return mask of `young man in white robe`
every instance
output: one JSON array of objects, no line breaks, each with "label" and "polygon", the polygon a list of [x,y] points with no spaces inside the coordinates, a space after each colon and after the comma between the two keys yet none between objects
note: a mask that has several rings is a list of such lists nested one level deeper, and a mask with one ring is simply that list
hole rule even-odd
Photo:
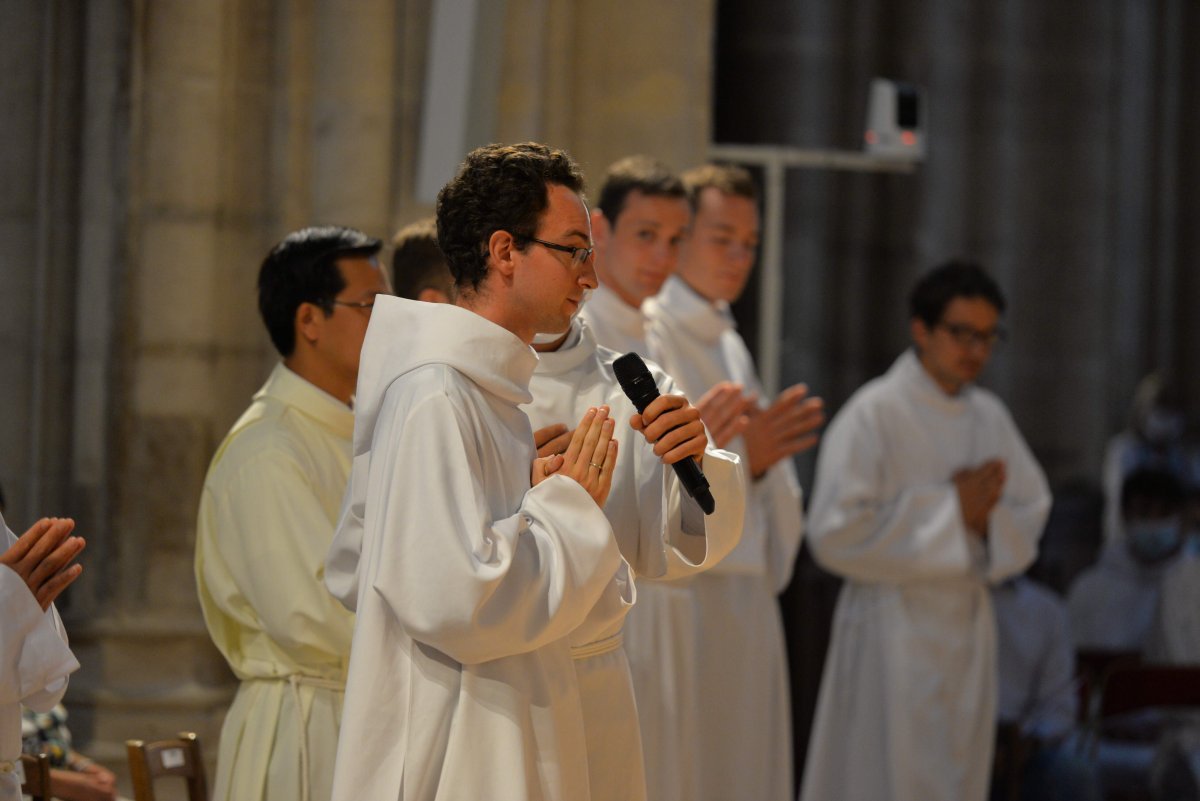
[{"label": "young man in white robe", "polygon": [[[629,569],[622,570],[584,623],[571,636],[571,651],[579,682],[587,749],[591,801],[638,801],[647,797],[638,711],[679,703],[673,696],[644,692],[637,704],[622,632],[626,612],[651,608],[660,595],[646,579],[670,582],[709,568],[733,548],[741,532],[745,483],[737,456],[709,446],[697,413],[656,365],[648,365],[663,396],[640,417],[617,383],[612,364],[620,354],[597,345],[591,330],[577,316],[564,334],[539,334],[532,345],[540,356],[529,386],[534,401],[522,407],[530,419],[540,457],[563,452],[573,433],[563,421],[575,421],[591,408],[608,405],[616,425],[614,435],[622,452],[604,508]],[[437,245],[435,227],[418,222],[397,233],[392,278],[399,296],[448,303],[453,279]],[[713,516],[706,518],[667,466],[688,454],[690,448],[703,454],[705,474],[717,506]],[[654,730],[656,764],[684,762],[677,754],[690,729]],[[649,641],[660,652],[668,651],[677,630],[691,631],[690,604],[683,606],[689,624],[673,626],[661,620],[671,608],[650,611],[647,639],[658,625],[663,635]],[[669,671],[654,663],[644,686],[653,691],[675,685],[691,664],[692,654],[679,654],[679,665]],[[664,451],[686,430],[694,433],[691,439]],[[691,695],[680,715],[692,713],[699,700]],[[678,428],[681,434],[665,439],[660,433]],[[649,714],[642,720],[661,721],[664,716]]]},{"label": "young man in white robe", "polygon": [[354,393],[361,347],[376,296],[389,293],[387,278],[376,258],[382,242],[352,229],[331,226],[302,229],[285,237],[265,258],[258,277],[258,304],[265,326],[282,359],[217,450],[206,477],[198,515],[195,569],[200,603],[210,635],[241,683],[221,730],[214,797],[252,801],[329,801],[354,616],[329,595],[320,579],[349,475]]},{"label": "young man in white robe", "polygon": [[916,347],[902,354],[887,373],[859,389],[840,410],[827,430],[818,462],[808,528],[809,544],[818,563],[845,579],[837,605],[801,792],[804,801],[835,798],[904,801],[982,801],[987,797],[995,731],[997,687],[996,632],[989,587],[1021,573],[1032,563],[1051,501],[1046,479],[1001,401],[975,384],[1001,334],[1000,317],[1006,304],[995,282],[974,263],[950,262],[921,278],[910,297],[911,333]]},{"label": "young man in white robe", "polygon": [[60,701],[67,687],[68,676],[80,666],[68,646],[65,631],[52,601],[82,573],[82,566],[72,563],[84,546],[83,538],[72,536],[73,521],[65,518],[41,519],[18,539],[0,516],[0,527],[3,531],[0,555],[0,801],[20,801],[21,705],[46,713]]},{"label": "young man in white robe", "polygon": [[699,692],[704,701],[699,717],[699,799],[755,798],[781,801],[793,795],[790,695],[785,639],[777,596],[789,585],[802,536],[801,490],[790,457],[815,445],[817,428],[824,422],[820,398],[809,397],[805,385],[790,387],[765,409],[758,404],[761,388],[755,366],[730,314],[729,305],[741,295],[754,264],[760,231],[756,186],[746,170],[709,164],[683,174],[695,212],[691,233],[685,242],[676,273],[647,305],[650,348],[688,396],[699,396],[724,381],[743,387],[750,401],[744,431],[727,445],[743,459],[750,483],[741,543],[721,564],[693,581],[697,623]]},{"label": "young man in white robe", "polygon": [[438,240],[456,280],[456,306],[387,299],[377,304],[365,344],[358,388],[353,467],[343,517],[327,561],[326,586],[357,613],[333,799],[465,799],[589,801],[588,759],[579,686],[571,652],[571,640],[627,569],[603,511],[619,450],[606,406],[588,408],[564,454],[537,459],[529,418],[521,411],[538,357],[528,345],[539,330],[563,331],[595,280],[590,227],[579,170],[565,153],[532,143],[474,150],[438,198]]},{"label": "young man in white robe", "polygon": [[[652,361],[659,358],[647,341],[643,302],[656,293],[676,267],[679,251],[689,229],[692,214],[685,187],[677,175],[661,163],[644,156],[630,156],[609,166],[592,219],[596,240],[596,269],[600,284],[579,315],[597,344],[618,354],[635,352]],[[703,703],[698,688],[697,619],[688,577],[671,574],[639,584],[638,601],[625,622],[624,640],[634,686],[643,748],[648,798],[658,801],[691,801],[699,791],[698,713]],[[738,434],[747,422],[744,412],[748,406],[739,385],[725,383],[696,402],[718,448]]]}]

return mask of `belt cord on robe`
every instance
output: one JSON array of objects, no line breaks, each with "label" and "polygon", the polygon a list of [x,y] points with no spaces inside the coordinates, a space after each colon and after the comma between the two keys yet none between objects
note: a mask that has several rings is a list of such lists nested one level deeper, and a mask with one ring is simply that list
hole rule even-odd
[{"label": "belt cord on robe", "polygon": [[0,775],[4,775],[14,773],[16,769],[16,764],[11,761],[0,761]]},{"label": "belt cord on robe", "polygon": [[581,660],[612,652],[620,648],[623,643],[623,634],[619,632],[613,636],[569,649],[572,660]]},{"label": "belt cord on robe", "polygon": [[303,714],[302,702],[299,689],[301,685],[344,693],[345,687],[343,682],[307,676],[300,674],[291,674],[286,677],[292,692],[301,726],[300,737],[301,785],[302,801],[311,801],[309,782],[309,751],[307,727],[307,723]]}]

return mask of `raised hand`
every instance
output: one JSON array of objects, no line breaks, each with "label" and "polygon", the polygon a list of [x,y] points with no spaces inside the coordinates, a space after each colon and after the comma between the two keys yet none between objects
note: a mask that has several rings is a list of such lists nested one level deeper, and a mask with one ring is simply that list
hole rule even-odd
[{"label": "raised hand", "polygon": [[697,401],[696,406],[704,423],[712,434],[714,444],[721,449],[745,430],[750,421],[750,413],[756,408],[757,396],[743,394],[743,385],[730,382],[722,382],[715,385]]},{"label": "raised hand", "polygon": [[545,457],[564,453],[570,442],[574,431],[561,424],[553,424],[532,432],[539,457]]},{"label": "raised hand", "polygon": [[654,453],[667,465],[673,464],[689,456],[701,461],[708,442],[701,411],[691,405],[683,395],[661,395],[648,405],[642,414],[634,414],[630,420],[631,427],[642,434],[653,447]]},{"label": "raised hand", "polygon": [[964,523],[968,529],[981,537],[986,538],[988,533],[988,517],[1001,497],[1006,479],[1006,470],[1004,462],[998,459],[993,459],[973,468],[962,468],[952,476],[958,495]]},{"label": "raised hand", "polygon": [[808,396],[807,385],[799,384],[786,389],[767,410],[753,409],[743,435],[747,448],[750,471],[753,478],[759,479],[777,462],[813,447],[820,440],[816,432],[825,422],[822,398]]},{"label": "raised hand", "polygon": [[0,556],[0,565],[4,565],[16,572],[26,584],[43,610],[47,609],[64,589],[77,579],[82,572],[82,565],[71,564],[86,545],[82,537],[69,536],[74,527],[74,520],[67,518],[43,518],[36,523]]}]

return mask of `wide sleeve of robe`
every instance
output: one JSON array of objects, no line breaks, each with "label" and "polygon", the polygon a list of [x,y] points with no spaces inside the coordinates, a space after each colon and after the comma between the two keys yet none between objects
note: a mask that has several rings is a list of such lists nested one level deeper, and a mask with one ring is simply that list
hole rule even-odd
[{"label": "wide sleeve of robe", "polygon": [[998,429],[999,457],[1005,461],[1007,478],[1002,496],[990,515],[987,545],[988,555],[986,573],[988,579],[993,585],[1024,572],[1036,560],[1038,543],[1050,508],[1051,496],[1046,478],[1009,414],[999,403],[995,403],[988,417]]},{"label": "wide sleeve of robe", "polygon": [[[15,572],[6,566],[0,566],[0,648],[0,705],[22,703],[40,712],[48,711],[61,700],[67,685],[67,676],[80,666],[68,646],[65,630],[55,607],[43,611],[26,584]],[[4,525],[2,550],[7,550],[17,539]]]},{"label": "wide sleeve of robe", "polygon": [[[706,515],[688,494],[672,468],[664,464],[653,452],[653,446],[633,430],[624,441],[619,459],[633,463],[637,497],[637,519],[638,539],[636,543],[621,542],[621,549],[637,575],[660,580],[675,580],[708,570],[732,551],[741,538],[747,497],[747,484],[741,458],[735,453],[708,445],[703,462],[703,470],[715,503],[714,514]],[[657,381],[661,394],[684,394],[671,378],[661,374]],[[627,535],[624,527],[613,524],[618,540]],[[621,501],[610,495],[609,504]]]},{"label": "wide sleeve of robe", "polygon": [[[408,635],[464,664],[476,664],[534,650],[565,637],[583,621],[622,562],[608,519],[578,482],[555,475],[529,490],[527,453],[496,454],[480,409],[467,407],[451,393],[432,393],[407,404],[399,403],[395,384],[388,392],[374,435],[366,495],[373,503],[365,511],[365,564],[359,564],[360,592],[377,592]],[[518,508],[492,512],[505,505],[505,486],[527,488]],[[508,477],[495,475],[498,469],[513,472]]]},{"label": "wide sleeve of robe", "polygon": [[282,668],[311,673],[315,666],[327,665],[334,675],[343,668],[354,628],[351,615],[326,592],[322,581],[332,522],[294,453],[285,445],[276,445],[238,456],[242,460],[221,481],[236,492],[205,486],[198,519],[196,570],[202,607],[212,638],[240,678],[278,675]]},{"label": "wide sleeve of robe", "polygon": [[[65,631],[54,606],[44,612],[24,581],[9,567],[0,564],[0,762],[8,763],[17,760],[21,751],[21,703],[41,712],[47,712],[60,701],[67,687],[68,675],[80,666],[68,647]],[[15,801],[21,798],[19,783],[13,773],[0,771],[0,799]],[[16,539],[0,518],[0,552],[8,549]]]}]

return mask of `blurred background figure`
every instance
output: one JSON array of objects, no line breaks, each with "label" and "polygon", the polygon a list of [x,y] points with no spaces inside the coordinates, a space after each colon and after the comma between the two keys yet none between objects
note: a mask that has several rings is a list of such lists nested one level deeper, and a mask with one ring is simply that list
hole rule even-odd
[{"label": "blurred background figure", "polygon": [[455,295],[455,283],[437,242],[436,218],[431,216],[402,227],[392,239],[392,284],[397,295],[408,299],[444,303],[453,302]]},{"label": "blurred background figure", "polygon": [[1072,639],[1078,649],[1142,652],[1146,646],[1156,614],[1163,577],[1182,549],[1184,526],[1184,488],[1175,474],[1158,469],[1137,469],[1125,478],[1122,487],[1120,525],[1114,537],[1106,542],[1096,565],[1079,575],[1070,588],[1068,599]]},{"label": "blurred background figure", "polygon": [[991,797],[994,801],[1017,798],[1027,801],[1099,801],[1099,785],[1086,760],[1079,755],[1071,738],[1077,725],[1079,700],[1074,657],[1065,602],[1055,592],[1024,575],[992,588],[991,595],[996,620],[998,683],[996,755]]}]

